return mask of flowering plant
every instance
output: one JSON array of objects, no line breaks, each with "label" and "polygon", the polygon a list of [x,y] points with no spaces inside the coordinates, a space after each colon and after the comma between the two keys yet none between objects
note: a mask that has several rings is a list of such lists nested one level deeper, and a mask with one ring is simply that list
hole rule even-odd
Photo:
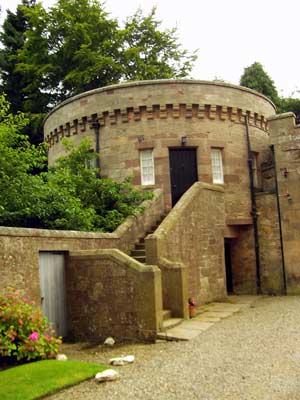
[{"label": "flowering plant", "polygon": [[62,339],[54,336],[54,331],[46,318],[42,316],[42,312],[39,308],[35,307],[34,303],[27,298],[21,296],[19,292],[9,287],[8,294],[0,294],[0,357],[11,357],[20,360],[30,360],[52,358],[58,353],[58,347]]}]

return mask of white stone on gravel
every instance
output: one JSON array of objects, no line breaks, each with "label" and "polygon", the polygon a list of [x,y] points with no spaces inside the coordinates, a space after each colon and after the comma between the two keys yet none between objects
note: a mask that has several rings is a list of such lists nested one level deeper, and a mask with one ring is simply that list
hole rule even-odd
[{"label": "white stone on gravel", "polygon": [[109,364],[116,366],[123,366],[130,363],[133,363],[135,358],[133,355],[129,355],[129,356],[113,358],[109,360]]},{"label": "white stone on gravel", "polygon": [[115,340],[111,337],[109,337],[104,341],[104,345],[111,346],[113,346],[115,344]]},{"label": "white stone on gravel", "polygon": [[100,372],[96,374],[95,379],[98,383],[99,382],[113,381],[119,378],[119,373],[116,371],[112,369],[107,369],[106,371]]},{"label": "white stone on gravel", "polygon": [[64,361],[68,360],[67,356],[64,354],[57,354],[56,359],[58,361]]}]

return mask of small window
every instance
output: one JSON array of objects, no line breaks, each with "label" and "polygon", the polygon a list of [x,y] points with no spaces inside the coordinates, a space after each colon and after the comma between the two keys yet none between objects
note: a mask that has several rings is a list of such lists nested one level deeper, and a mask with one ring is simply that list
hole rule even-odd
[{"label": "small window", "polygon": [[223,184],[224,182],[223,172],[222,155],[222,149],[218,149],[214,148],[216,149],[211,149],[211,153],[212,171],[212,175],[213,183],[219,184]]},{"label": "small window", "polygon": [[140,153],[141,174],[141,183],[143,186],[150,185],[154,185],[155,183],[154,164],[153,153],[153,149],[149,149],[145,150],[141,150]]}]

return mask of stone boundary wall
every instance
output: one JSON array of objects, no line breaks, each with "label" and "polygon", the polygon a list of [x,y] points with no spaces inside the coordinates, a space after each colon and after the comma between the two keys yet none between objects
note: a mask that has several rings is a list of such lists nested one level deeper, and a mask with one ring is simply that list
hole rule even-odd
[{"label": "stone boundary wall", "polygon": [[188,297],[194,297],[198,303],[202,303],[224,298],[226,294],[224,256],[224,233],[225,221],[224,198],[224,189],[218,186],[196,182],[182,197],[153,234],[146,237],[146,263],[158,265],[162,271],[163,301],[164,308],[170,308],[175,316],[186,316]]},{"label": "stone boundary wall", "polygon": [[128,217],[124,223],[113,233],[92,233],[73,231],[61,231],[20,228],[0,227],[0,268],[1,272],[0,291],[9,286],[15,287],[23,292],[39,305],[40,299],[39,264],[39,251],[53,251],[66,252],[66,254],[71,251],[113,248],[118,248],[125,253],[129,253],[138,237],[143,236],[148,229],[156,223],[164,212],[163,196],[161,190],[157,188],[153,200],[148,200],[143,203],[145,210],[137,215]]},{"label": "stone boundary wall", "polygon": [[107,336],[112,336],[116,339],[125,340],[140,340],[155,341],[157,330],[160,330],[162,322],[162,303],[161,272],[157,266],[143,265],[120,251],[116,249],[71,252],[66,269],[67,293],[68,335],[71,339],[86,341],[103,341]]}]

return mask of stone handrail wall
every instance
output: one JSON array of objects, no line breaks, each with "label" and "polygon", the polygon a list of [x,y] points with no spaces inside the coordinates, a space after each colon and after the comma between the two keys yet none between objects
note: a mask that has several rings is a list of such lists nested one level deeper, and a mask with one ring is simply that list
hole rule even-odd
[{"label": "stone handrail wall", "polygon": [[188,297],[193,297],[199,302],[205,302],[223,298],[225,294],[224,242],[225,211],[224,206],[224,189],[218,186],[196,182],[182,197],[155,232],[146,238],[146,263],[158,265],[162,271],[163,298],[164,308],[170,308],[175,315],[186,316]]},{"label": "stone handrail wall", "polygon": [[102,341],[108,336],[123,340],[155,340],[157,331],[161,329],[162,319],[162,305],[161,272],[157,266],[143,265],[115,248],[106,250],[93,250],[74,252],[70,253],[66,270],[67,288],[67,308],[69,335],[74,340]]}]

